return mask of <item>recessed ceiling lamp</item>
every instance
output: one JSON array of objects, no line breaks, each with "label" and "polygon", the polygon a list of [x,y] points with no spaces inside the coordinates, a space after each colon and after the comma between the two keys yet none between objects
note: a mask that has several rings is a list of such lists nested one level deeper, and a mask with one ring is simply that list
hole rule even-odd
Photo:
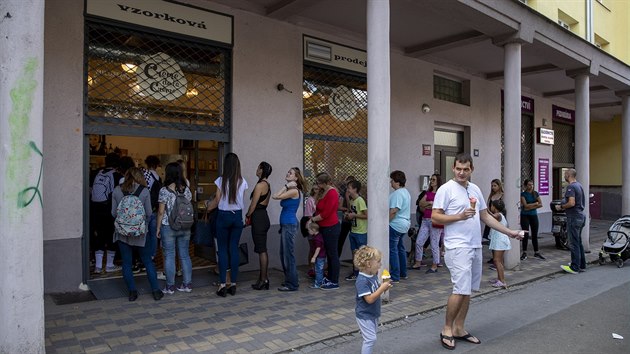
[{"label": "recessed ceiling lamp", "polygon": [[197,96],[199,93],[197,89],[193,88],[192,88],[188,90],[187,89],[186,96],[190,98]]},{"label": "recessed ceiling lamp", "polygon": [[121,64],[121,66],[124,71],[131,74],[131,73],[135,73],[137,68],[137,65],[129,63],[125,63]]}]

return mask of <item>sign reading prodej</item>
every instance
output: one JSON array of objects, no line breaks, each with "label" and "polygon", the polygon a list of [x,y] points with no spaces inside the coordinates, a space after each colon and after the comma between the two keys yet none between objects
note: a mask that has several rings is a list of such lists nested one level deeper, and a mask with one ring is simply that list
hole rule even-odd
[{"label": "sign reading prodej", "polygon": [[307,36],[303,36],[303,42],[304,60],[352,71],[363,73],[367,73],[367,54],[365,51],[319,39]]},{"label": "sign reading prodej", "polygon": [[553,120],[557,122],[561,122],[573,124],[575,123],[575,111],[573,110],[554,105],[552,105],[552,116]]}]

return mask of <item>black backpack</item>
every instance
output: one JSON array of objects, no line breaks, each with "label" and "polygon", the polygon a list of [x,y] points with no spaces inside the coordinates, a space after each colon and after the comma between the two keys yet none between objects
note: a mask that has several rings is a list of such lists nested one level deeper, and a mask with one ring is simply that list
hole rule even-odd
[{"label": "black backpack", "polygon": [[159,193],[162,187],[162,183],[160,177],[158,176],[156,180],[152,173],[153,183],[151,186],[150,191],[150,197],[152,208],[155,212],[158,208]]}]

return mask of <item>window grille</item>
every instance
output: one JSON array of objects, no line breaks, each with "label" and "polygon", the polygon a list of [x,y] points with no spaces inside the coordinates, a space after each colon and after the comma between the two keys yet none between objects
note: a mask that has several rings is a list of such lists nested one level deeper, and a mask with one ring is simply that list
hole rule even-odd
[{"label": "window grille", "polygon": [[[534,179],[534,139],[535,137],[533,116],[521,115],[521,180],[530,179]],[[505,131],[504,123],[505,125],[504,115],[501,118],[501,144],[500,148],[501,152],[501,180],[505,181],[504,167],[505,165]]]},{"label": "window grille", "polygon": [[434,98],[438,99],[452,102],[460,104],[468,104],[469,100],[466,94],[465,89],[467,85],[463,82],[450,79],[437,75],[433,75],[434,91]]},{"label": "window grille", "polygon": [[534,120],[533,116],[523,115],[521,117],[521,181],[527,179],[534,180],[534,145],[535,141]]},{"label": "window grille", "polygon": [[[367,178],[367,81],[365,77],[312,66],[304,65],[303,94],[304,169],[304,173],[311,183],[319,172],[327,172],[336,183],[344,181],[347,176],[352,175],[366,186]],[[362,195],[368,195],[363,190]]]},{"label": "window grille", "polygon": [[554,164],[564,164],[573,165],[575,162],[575,154],[574,147],[575,137],[574,126],[572,125],[558,123],[554,123],[553,127],[554,131],[553,161]]},{"label": "window grille", "polygon": [[130,29],[114,27],[94,22],[88,22],[86,28],[85,84],[86,88],[86,124],[112,125],[230,133],[230,107],[229,96],[231,81],[231,55],[230,50],[179,38],[175,39]]}]

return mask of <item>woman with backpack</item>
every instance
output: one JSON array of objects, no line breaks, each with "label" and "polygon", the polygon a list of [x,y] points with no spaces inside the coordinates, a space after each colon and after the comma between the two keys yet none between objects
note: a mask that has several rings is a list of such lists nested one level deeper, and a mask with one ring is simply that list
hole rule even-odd
[{"label": "woman with backpack", "polygon": [[123,274],[129,293],[129,301],[135,301],[138,296],[132,270],[132,251],[137,250],[146,268],[147,275],[152,291],[153,296],[155,300],[159,300],[164,296],[158,285],[156,272],[152,257],[153,251],[149,241],[148,247],[144,247],[147,241],[147,227],[152,211],[150,199],[150,193],[145,179],[142,172],[139,168],[133,167],[126,171],[124,182],[113,190],[111,215],[115,218],[114,224],[115,228],[113,241],[118,243],[123,263],[122,268]]},{"label": "woman with backpack", "polygon": [[[192,194],[184,179],[181,165],[175,161],[166,165],[165,172],[164,186],[160,189],[158,200],[157,236],[161,241],[165,262],[166,286],[162,292],[172,295],[175,291],[192,292],[192,264],[189,253],[189,247],[192,222],[188,222],[194,219],[191,202]],[[175,275],[176,271],[175,262],[175,251],[176,247],[183,272],[183,282],[179,287],[175,288]],[[179,212],[186,209],[190,210],[186,216],[186,223],[181,223]]]},{"label": "woman with backpack", "polygon": [[[228,293],[235,296],[239,264],[239,242],[244,225],[242,211],[244,207],[243,198],[244,191],[248,188],[248,184],[241,174],[241,168],[238,156],[233,153],[227,153],[224,159],[222,174],[214,182],[217,187],[214,199],[207,204],[207,210],[218,208],[216,227],[220,284],[216,294],[225,298]],[[226,282],[228,269],[230,269],[231,285],[227,287]]]}]

